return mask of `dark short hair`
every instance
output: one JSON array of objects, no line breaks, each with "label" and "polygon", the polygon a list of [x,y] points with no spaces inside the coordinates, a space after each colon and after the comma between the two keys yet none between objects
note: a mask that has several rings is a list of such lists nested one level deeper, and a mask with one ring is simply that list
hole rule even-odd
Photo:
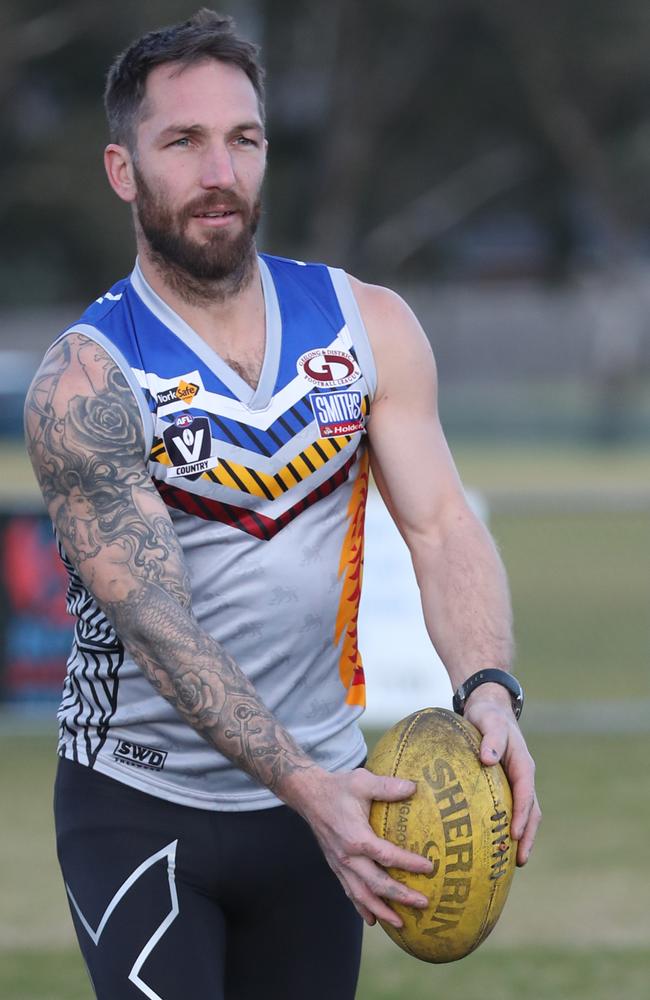
[{"label": "dark short hair", "polygon": [[236,65],[246,73],[256,93],[262,118],[264,114],[264,71],[258,60],[259,47],[237,36],[234,20],[203,7],[187,21],[148,33],[136,40],[116,58],[108,72],[104,100],[111,140],[135,150],[135,134],[143,103],[148,75],[157,66],[169,63],[179,63],[183,68],[208,59]]}]

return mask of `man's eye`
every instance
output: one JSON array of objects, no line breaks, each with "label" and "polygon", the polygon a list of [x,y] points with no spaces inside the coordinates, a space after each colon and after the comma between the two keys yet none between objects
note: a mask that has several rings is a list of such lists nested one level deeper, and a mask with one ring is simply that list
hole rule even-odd
[{"label": "man's eye", "polygon": [[190,141],[189,137],[181,137],[168,144],[172,147],[186,148],[190,145]]},{"label": "man's eye", "polygon": [[258,144],[255,140],[249,137],[243,135],[236,137],[235,141],[238,145],[251,146],[257,146]]}]

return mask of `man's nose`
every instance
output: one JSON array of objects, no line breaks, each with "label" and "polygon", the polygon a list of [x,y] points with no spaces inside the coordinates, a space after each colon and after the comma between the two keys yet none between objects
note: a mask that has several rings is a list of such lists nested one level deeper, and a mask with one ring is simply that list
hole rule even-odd
[{"label": "man's nose", "polygon": [[206,153],[202,167],[201,183],[204,188],[219,188],[225,190],[231,189],[236,184],[236,180],[231,153],[226,147],[221,146],[210,148]]}]

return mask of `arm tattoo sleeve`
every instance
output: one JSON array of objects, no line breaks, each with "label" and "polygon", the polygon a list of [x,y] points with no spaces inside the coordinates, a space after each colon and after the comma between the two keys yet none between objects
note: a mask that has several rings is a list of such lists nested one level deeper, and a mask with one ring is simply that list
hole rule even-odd
[{"label": "arm tattoo sleeve", "polygon": [[70,334],[48,353],[31,386],[26,400],[25,420],[28,451],[59,538],[82,579],[112,623],[122,642],[161,695],[212,745],[266,787],[277,792],[283,779],[296,771],[314,766],[263,704],[248,679],[218,642],[202,631],[192,613],[189,580],[180,546],[165,506],[153,486],[143,461],[144,441],[139,410],[131,390],[119,369],[98,344],[79,334]]}]

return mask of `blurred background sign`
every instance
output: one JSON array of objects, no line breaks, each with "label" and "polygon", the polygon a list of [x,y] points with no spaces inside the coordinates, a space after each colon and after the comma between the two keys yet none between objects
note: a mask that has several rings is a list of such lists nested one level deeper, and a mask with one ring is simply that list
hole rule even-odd
[{"label": "blurred background sign", "polygon": [[66,574],[54,544],[50,519],[44,514],[4,510],[0,515],[0,593],[2,610],[0,620],[0,700],[16,707],[37,709],[42,706],[50,711],[60,698],[72,633],[72,621],[65,609]]},{"label": "blurred background sign", "polygon": [[[367,705],[364,721],[368,727],[386,728],[413,712],[425,707],[439,706],[451,709],[452,691],[448,675],[427,633],[423,618],[419,591],[409,552],[377,490],[371,488],[368,495],[364,560],[364,579],[359,618],[359,643],[367,676]],[[489,518],[485,499],[475,492],[469,492],[468,497],[471,508],[485,521]]]},{"label": "blurred background sign", "polygon": [[364,718],[367,724],[383,730],[414,711],[429,706],[451,707],[451,688],[445,669],[429,638],[424,624],[419,593],[408,550],[376,489],[371,489],[368,496],[364,561],[364,579],[359,618],[359,644],[367,677],[367,706]]}]

